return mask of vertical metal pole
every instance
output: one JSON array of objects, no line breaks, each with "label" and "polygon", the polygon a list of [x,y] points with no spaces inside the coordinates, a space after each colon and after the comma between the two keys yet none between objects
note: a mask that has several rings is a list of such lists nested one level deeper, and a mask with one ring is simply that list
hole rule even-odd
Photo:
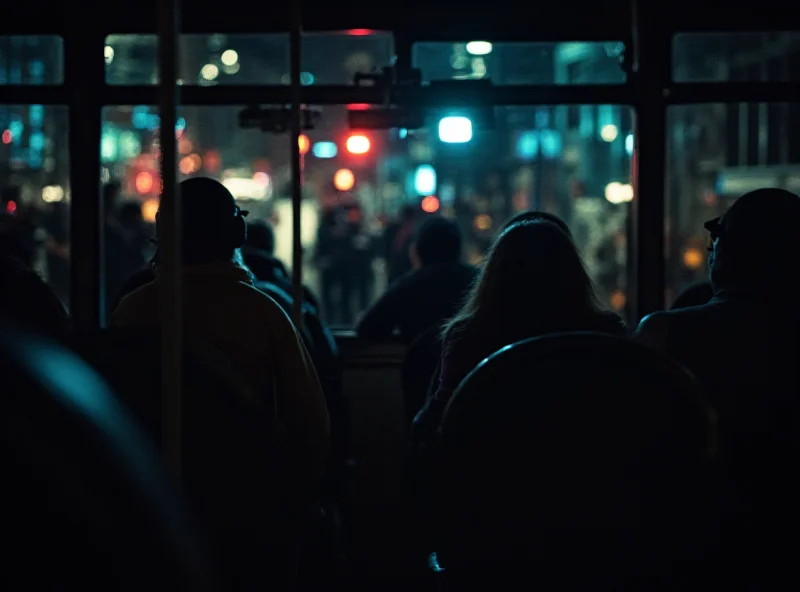
[{"label": "vertical metal pole", "polygon": [[301,234],[302,174],[302,166],[299,142],[301,131],[301,84],[300,80],[301,68],[302,16],[302,5],[301,0],[293,0],[291,7],[290,55],[291,81],[291,121],[290,138],[292,186],[292,222],[293,244],[292,270],[293,278],[293,319],[298,329],[302,323],[303,285],[303,258]]},{"label": "vertical metal pole", "polygon": [[69,20],[69,34],[65,40],[65,86],[72,91],[69,108],[69,177],[71,189],[70,231],[70,309],[75,328],[80,331],[93,331],[101,327],[101,308],[103,301],[104,278],[103,237],[104,219],[100,188],[101,167],[99,146],[101,138],[101,105],[98,98],[104,85],[105,67],[103,56],[103,34],[87,34],[85,24],[74,14]]},{"label": "vertical metal pole", "polygon": [[[671,77],[671,36],[658,28],[659,19],[649,14],[647,18],[642,18],[645,0],[633,0],[634,80],[636,91],[636,158],[634,211],[636,216],[635,243],[637,291],[636,296],[636,316],[640,318],[664,307],[665,297],[665,241],[664,218],[665,214],[666,146],[666,104],[665,89]],[[664,9],[646,4],[648,13]]]},{"label": "vertical metal pole", "polygon": [[159,213],[159,243],[161,276],[162,378],[162,435],[166,461],[180,479],[181,464],[182,352],[182,311],[180,195],[177,186],[176,163],[177,146],[175,130],[178,98],[177,73],[179,38],[179,0],[162,0],[158,3],[160,94],[160,140],[162,189]]}]

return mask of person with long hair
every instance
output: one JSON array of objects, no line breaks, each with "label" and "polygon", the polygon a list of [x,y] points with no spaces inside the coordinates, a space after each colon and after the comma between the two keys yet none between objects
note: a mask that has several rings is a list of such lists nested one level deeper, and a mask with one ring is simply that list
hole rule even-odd
[{"label": "person with long hair", "polygon": [[417,417],[414,423],[435,428],[451,395],[470,371],[485,358],[503,347],[524,339],[559,332],[592,331],[623,335],[627,329],[621,318],[600,306],[593,283],[586,270],[577,248],[570,236],[554,223],[541,219],[525,219],[508,226],[500,233],[490,250],[480,273],[460,311],[444,325],[441,335],[443,351],[438,384],[434,394]]}]

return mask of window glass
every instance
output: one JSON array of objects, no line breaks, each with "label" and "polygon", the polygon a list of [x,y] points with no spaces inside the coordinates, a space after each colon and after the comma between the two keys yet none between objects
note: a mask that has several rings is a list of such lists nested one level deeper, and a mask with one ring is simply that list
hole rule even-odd
[{"label": "window glass", "polygon": [[668,172],[665,220],[667,268],[667,304],[671,303],[678,292],[687,285],[707,278],[706,249],[709,242],[702,225],[705,221],[720,215],[742,194],[762,187],[780,187],[800,194],[800,139],[794,130],[800,129],[800,104],[776,103],[743,103],[673,106],[668,111]]},{"label": "window glass", "polygon": [[673,42],[673,77],[676,82],[758,82],[796,81],[800,79],[800,32],[772,32],[768,33],[694,33],[677,35]]},{"label": "window glass", "polygon": [[34,105],[0,105],[0,218],[0,250],[12,254],[39,271],[67,305],[69,298],[69,203],[68,119],[66,107]]},{"label": "window glass", "polygon": [[425,81],[490,79],[495,85],[559,85],[582,84],[620,84],[625,82],[626,76],[619,63],[624,49],[622,42],[586,42],[564,43],[547,42],[491,43],[484,41],[473,41],[460,43],[428,42],[415,44],[413,50],[414,67],[420,68]]},{"label": "window glass", "polygon": [[[348,128],[347,107],[323,107],[313,130],[306,131],[302,139],[303,165],[302,241],[304,248],[304,282],[319,298],[326,320],[333,325],[352,325],[360,313],[386,289],[388,279],[385,231],[404,205],[411,205],[420,221],[436,213],[456,219],[464,234],[468,261],[478,263],[498,230],[515,212],[539,208],[560,215],[569,223],[604,302],[612,309],[625,313],[628,290],[634,285],[627,258],[631,188],[629,182],[633,138],[630,109],[610,105],[495,108],[486,113],[441,113],[429,118],[424,129],[359,132]],[[250,213],[249,219],[272,222],[276,234],[275,254],[290,270],[292,261],[291,186],[288,136],[239,127],[240,107],[182,107],[178,126],[181,178],[202,174],[222,180]],[[141,204],[145,220],[152,222],[158,205],[157,135],[158,119],[154,109],[142,106],[106,108],[104,118],[104,157],[106,177],[120,180],[125,198]],[[334,206],[346,214],[349,242],[346,295],[342,294],[345,270],[331,271],[331,250],[318,244],[321,228],[331,220],[327,215]],[[440,125],[444,117],[468,117],[473,131],[465,137],[463,125]],[[469,141],[452,144],[453,134]]]},{"label": "window glass", "polygon": [[[203,35],[181,35],[179,78],[183,85],[277,85],[290,84],[289,36],[285,34],[235,35],[222,34]],[[390,34],[359,30],[349,32],[308,34],[303,37],[301,82],[305,85],[353,84],[355,74],[371,72],[389,64],[393,55],[393,39]],[[106,80],[111,84],[156,84],[158,80],[157,36],[153,35],[110,35],[105,42]]]},{"label": "window glass", "polygon": [[52,35],[25,35],[23,36],[0,36],[0,85],[40,85],[61,84],[63,80],[63,41],[61,37]]}]

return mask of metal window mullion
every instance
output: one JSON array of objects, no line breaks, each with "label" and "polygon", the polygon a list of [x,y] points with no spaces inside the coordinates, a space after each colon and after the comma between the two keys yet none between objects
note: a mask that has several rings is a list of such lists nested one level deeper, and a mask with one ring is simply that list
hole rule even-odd
[{"label": "metal window mullion", "polygon": [[291,0],[290,63],[291,82],[290,91],[291,108],[290,129],[290,142],[292,205],[292,249],[293,319],[298,330],[302,329],[302,309],[304,300],[303,281],[303,261],[301,227],[302,199],[302,165],[299,141],[301,133],[301,104],[303,97],[301,81],[302,33],[302,0]]},{"label": "metal window mullion", "polygon": [[665,86],[671,75],[671,38],[649,20],[640,18],[646,8],[645,0],[633,1],[634,11],[634,48],[636,68],[633,79],[637,87],[635,150],[636,155],[634,176],[635,197],[633,210],[635,214],[635,226],[634,231],[636,265],[635,315],[637,319],[664,307],[666,271],[664,230],[666,182],[666,115]]},{"label": "metal window mullion", "polygon": [[[75,330],[92,331],[99,329],[102,323],[104,276],[103,212],[100,189],[101,169],[100,155],[101,129],[101,105],[98,99],[104,76],[103,36],[86,34],[84,25],[77,16],[68,24],[84,31],[83,35],[70,36],[65,40],[64,49],[65,53],[64,86],[59,90],[58,100],[69,105],[68,125],[70,204],[70,311]],[[31,98],[46,98],[36,91],[41,87],[29,87]]]},{"label": "metal window mullion", "polygon": [[177,117],[178,89],[177,83],[178,61],[179,19],[180,0],[162,0],[159,4],[159,62],[160,70],[159,99],[161,168],[162,188],[159,210],[159,260],[162,273],[160,296],[162,340],[162,398],[163,412],[162,433],[167,463],[177,476],[181,477],[182,455],[182,361],[183,339],[182,304],[180,194],[177,184],[176,162],[177,148],[175,129]]}]

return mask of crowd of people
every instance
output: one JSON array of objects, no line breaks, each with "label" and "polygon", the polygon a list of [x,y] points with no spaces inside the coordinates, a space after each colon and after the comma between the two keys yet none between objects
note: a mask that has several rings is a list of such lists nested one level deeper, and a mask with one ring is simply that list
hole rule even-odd
[{"label": "crowd of people", "polygon": [[[357,336],[372,341],[398,339],[412,348],[424,334],[438,346],[421,407],[412,411],[413,463],[430,450],[447,409],[465,379],[480,362],[506,346],[538,336],[575,332],[601,333],[639,342],[679,362],[698,378],[718,418],[720,460],[729,498],[719,503],[746,516],[748,535],[735,540],[753,550],[760,542],[795,524],[793,462],[797,460],[797,285],[800,244],[793,233],[800,225],[800,197],[784,190],[764,189],[745,194],[721,217],[705,224],[709,235],[709,282],[691,287],[677,299],[672,310],[649,314],[634,329],[602,306],[566,223],[544,212],[523,212],[505,224],[478,268],[463,263],[461,234],[457,225],[444,217],[429,217],[419,226],[409,214],[392,227],[386,253],[392,269],[390,286],[356,323]],[[274,236],[263,222],[247,223],[246,216],[222,184],[204,177],[181,183],[183,315],[187,338],[211,343],[236,365],[256,391],[274,394],[292,470],[293,490],[313,499],[333,458],[345,459],[347,412],[337,375],[336,344],[321,319],[318,301],[308,289],[303,292],[303,323],[297,327],[290,318],[293,297],[291,276],[274,255]],[[106,283],[112,328],[158,327],[164,278],[158,250],[149,262],[142,258],[137,214],[131,210],[111,223],[106,241],[119,256],[110,260]],[[57,295],[15,251],[5,250],[0,261],[0,310],[14,321],[63,341],[70,333],[69,314]],[[165,230],[157,220],[156,249]],[[106,192],[107,203],[114,202],[115,187]]]}]

